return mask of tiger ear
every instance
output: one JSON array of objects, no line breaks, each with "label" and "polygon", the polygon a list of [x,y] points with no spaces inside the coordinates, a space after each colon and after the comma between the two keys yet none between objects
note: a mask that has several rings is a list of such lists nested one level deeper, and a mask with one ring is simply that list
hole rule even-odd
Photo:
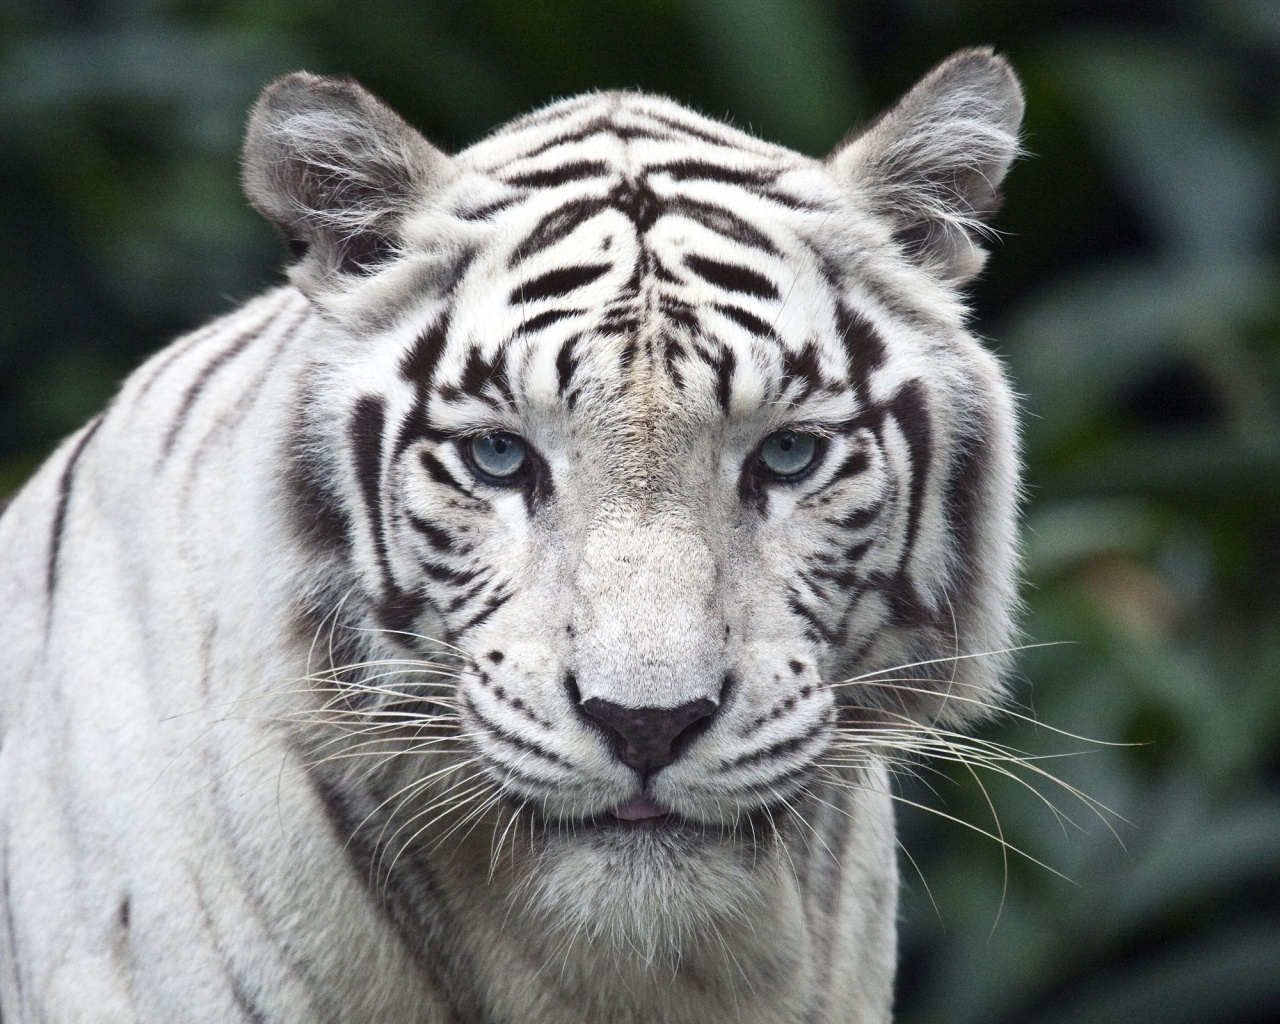
[{"label": "tiger ear", "polygon": [[837,145],[826,161],[839,179],[870,198],[874,210],[890,220],[895,234],[910,256],[955,285],[964,285],[980,271],[987,255],[978,242],[999,205],[1001,182],[1019,150],[1018,136],[1025,105],[1021,87],[1009,64],[987,47],[957,52],[932,70],[893,107]]},{"label": "tiger ear", "polygon": [[243,154],[243,184],[250,203],[279,228],[294,255],[305,263],[304,278],[316,273],[322,278],[333,272],[368,273],[396,251],[398,222],[436,187],[452,176],[452,162],[389,108],[350,78],[294,73],[267,86],[251,113]]}]

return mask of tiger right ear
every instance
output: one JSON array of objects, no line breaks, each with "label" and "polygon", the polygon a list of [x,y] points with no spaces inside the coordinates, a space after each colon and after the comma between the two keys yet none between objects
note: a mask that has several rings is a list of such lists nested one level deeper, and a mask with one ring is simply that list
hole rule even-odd
[{"label": "tiger right ear", "polygon": [[250,203],[279,228],[296,257],[306,262],[308,275],[318,273],[321,279],[333,272],[367,274],[396,252],[398,222],[452,174],[451,161],[390,109],[350,78],[294,73],[267,86],[251,113],[243,154],[243,184]]},{"label": "tiger right ear", "polygon": [[979,244],[987,222],[999,206],[1001,181],[1019,150],[1018,135],[1025,106],[1021,86],[1007,62],[985,47],[958,52],[934,68],[892,108],[841,142],[825,161],[838,178],[868,199],[874,211],[886,217],[909,256],[954,285],[964,285],[979,272],[987,256]]}]

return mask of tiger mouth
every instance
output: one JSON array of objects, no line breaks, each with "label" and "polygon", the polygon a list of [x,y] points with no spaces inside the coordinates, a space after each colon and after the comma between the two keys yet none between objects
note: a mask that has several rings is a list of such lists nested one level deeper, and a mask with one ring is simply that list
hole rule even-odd
[{"label": "tiger mouth", "polygon": [[750,846],[758,844],[778,831],[785,811],[781,805],[760,806],[745,811],[732,822],[705,820],[683,814],[641,795],[603,812],[569,818],[532,813],[533,823],[545,834],[571,834],[640,839],[646,837],[703,842],[739,843]]}]

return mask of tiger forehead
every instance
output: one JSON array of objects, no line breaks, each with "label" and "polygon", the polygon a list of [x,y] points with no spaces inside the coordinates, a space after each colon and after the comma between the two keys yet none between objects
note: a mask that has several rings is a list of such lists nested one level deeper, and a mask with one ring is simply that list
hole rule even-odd
[{"label": "tiger forehead", "polygon": [[478,402],[501,414],[527,406],[602,409],[637,415],[705,418],[749,413],[767,404],[796,408],[809,398],[845,393],[850,382],[849,320],[829,303],[821,307],[794,305],[794,316],[785,316],[785,294],[766,277],[744,265],[690,251],[673,261],[641,246],[623,244],[615,237],[609,251],[575,248],[572,263],[517,271],[504,281],[480,272],[464,291],[486,296],[482,305],[459,301],[460,320],[451,325],[435,383],[437,399],[447,403]]},{"label": "tiger forehead", "polygon": [[846,391],[852,379],[847,317],[842,318],[834,283],[810,236],[827,218],[825,177],[814,162],[652,97],[614,93],[570,101],[517,122],[458,157],[464,172],[446,206],[454,224],[464,224],[472,245],[455,281],[443,329],[429,333],[444,351],[435,358],[407,360],[410,369],[430,363],[434,404],[487,405],[496,418],[532,407],[579,410],[616,421],[660,423],[753,413],[765,406],[793,408],[816,395]]}]

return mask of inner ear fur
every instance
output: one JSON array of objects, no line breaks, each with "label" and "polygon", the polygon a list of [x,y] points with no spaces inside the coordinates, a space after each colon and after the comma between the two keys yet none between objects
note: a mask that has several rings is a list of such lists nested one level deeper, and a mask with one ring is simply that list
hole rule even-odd
[{"label": "inner ear fur", "polygon": [[388,107],[350,78],[294,73],[266,87],[251,113],[243,154],[243,185],[251,204],[280,229],[294,255],[323,277],[333,273],[367,273],[396,252],[398,226],[404,215],[450,175],[450,160]]},{"label": "inner ear fur", "polygon": [[1000,202],[1000,185],[1019,149],[1018,136],[1025,105],[1022,90],[1009,64],[987,47],[960,51],[939,64],[890,109],[840,143],[826,160],[837,177],[870,200],[873,210],[890,220],[896,237],[912,258],[954,285],[964,285],[981,270],[987,255],[978,243]]}]

